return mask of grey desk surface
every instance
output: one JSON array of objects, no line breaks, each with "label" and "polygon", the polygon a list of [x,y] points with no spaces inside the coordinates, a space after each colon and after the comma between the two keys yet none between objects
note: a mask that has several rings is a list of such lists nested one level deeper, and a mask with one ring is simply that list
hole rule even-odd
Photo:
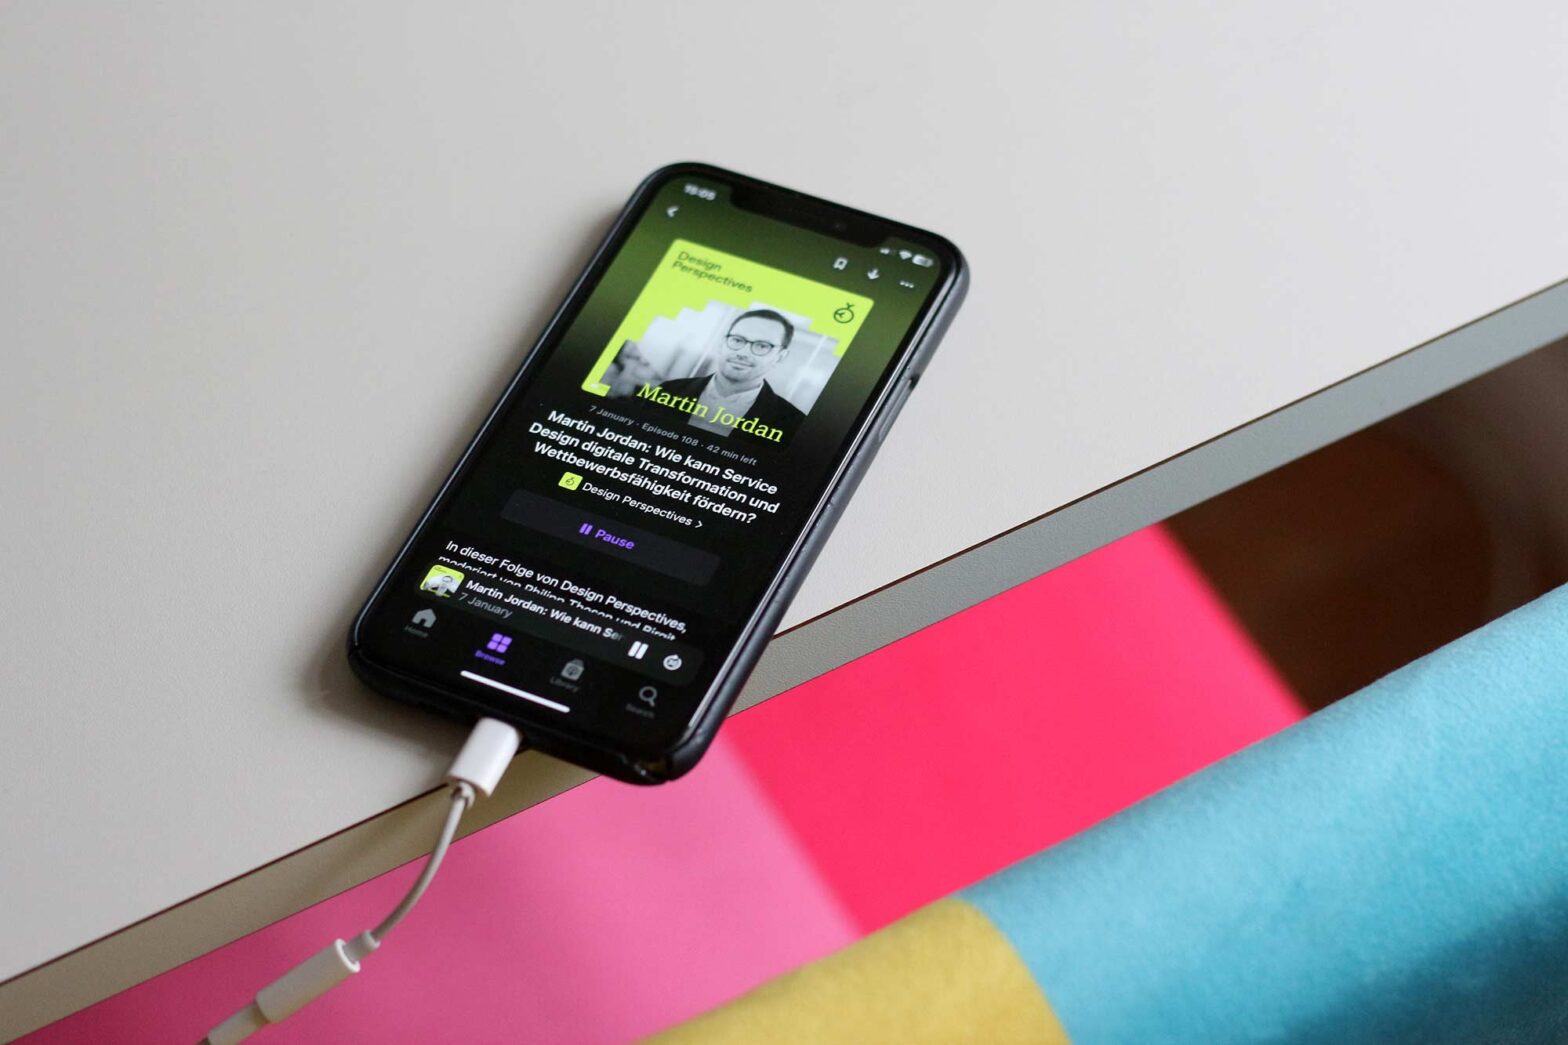
[{"label": "grey desk surface", "polygon": [[[970,300],[796,604],[790,624],[834,614],[777,642],[748,696],[756,700],[1043,569],[1155,508],[1081,519],[1070,540],[994,543],[901,586],[900,579],[1562,278],[1568,271],[1568,88],[1560,74],[1568,27],[1561,4],[1438,12],[1429,5],[964,5],[961,12],[887,3],[749,6],[426,4],[203,5],[12,2],[0,9],[0,533],[11,558],[0,633],[0,969],[9,1034],[44,1021],[414,854],[430,810],[409,800],[430,786],[459,732],[362,692],[339,653],[350,613],[626,193],[644,172],[676,158],[703,158],[940,230],[967,249],[976,272]],[[530,759],[490,818],[568,786],[572,772]],[[46,968],[41,965],[226,883],[223,889]]]}]

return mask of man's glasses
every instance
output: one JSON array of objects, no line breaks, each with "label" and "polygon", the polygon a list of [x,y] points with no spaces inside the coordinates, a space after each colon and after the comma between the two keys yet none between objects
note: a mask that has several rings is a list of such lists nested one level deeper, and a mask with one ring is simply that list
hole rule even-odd
[{"label": "man's glasses", "polygon": [[754,356],[764,357],[770,354],[778,348],[775,343],[761,340],[751,340],[736,334],[729,334],[725,340],[726,345],[732,351],[738,352],[748,348]]}]

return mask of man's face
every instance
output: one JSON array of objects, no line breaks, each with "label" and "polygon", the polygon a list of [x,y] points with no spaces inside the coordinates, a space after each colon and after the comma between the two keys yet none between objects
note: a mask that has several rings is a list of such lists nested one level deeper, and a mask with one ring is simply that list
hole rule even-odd
[{"label": "man's face", "polygon": [[781,348],[785,330],[779,321],[760,316],[748,316],[734,323],[724,341],[721,371],[727,379],[743,387],[749,387],[758,383],[781,362],[788,350]]}]

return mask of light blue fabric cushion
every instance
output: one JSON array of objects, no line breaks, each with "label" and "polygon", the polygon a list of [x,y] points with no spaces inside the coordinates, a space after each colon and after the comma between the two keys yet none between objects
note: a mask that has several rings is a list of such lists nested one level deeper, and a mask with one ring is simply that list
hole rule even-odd
[{"label": "light blue fabric cushion", "polygon": [[1568,1042],[1568,593],[1562,588],[1390,676],[1298,725],[1223,761],[1080,835],[959,894],[986,913],[1017,947],[1077,1045],[1272,1042]]}]

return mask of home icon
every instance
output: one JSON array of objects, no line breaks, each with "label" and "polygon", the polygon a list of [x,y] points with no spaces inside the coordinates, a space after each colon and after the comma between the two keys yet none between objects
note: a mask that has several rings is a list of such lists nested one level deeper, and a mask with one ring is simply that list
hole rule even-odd
[{"label": "home icon", "polygon": [[415,613],[412,618],[412,623],[417,626],[425,628],[429,628],[433,627],[437,619],[436,615],[430,608],[425,608]]}]

